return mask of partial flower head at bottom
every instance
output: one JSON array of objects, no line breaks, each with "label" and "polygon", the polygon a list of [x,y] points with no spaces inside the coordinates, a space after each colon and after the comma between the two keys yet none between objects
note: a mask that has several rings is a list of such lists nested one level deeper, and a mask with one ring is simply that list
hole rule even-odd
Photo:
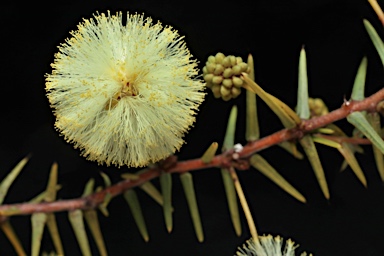
[{"label": "partial flower head at bottom", "polygon": [[[295,249],[299,246],[295,245],[289,238],[285,243],[285,248],[283,248],[284,242],[283,244],[283,239],[279,236],[273,237],[271,234],[266,236],[259,236],[259,243],[252,239],[249,239],[242,247],[237,250],[236,256],[295,256]],[[299,256],[306,256],[308,254],[304,252]],[[308,256],[313,256],[310,253]]]},{"label": "partial flower head at bottom", "polygon": [[90,160],[109,165],[139,167],[161,160],[179,150],[184,141],[182,137],[195,121],[195,114],[204,98],[204,83],[195,77],[198,75],[197,62],[193,58],[186,46],[183,38],[171,27],[152,23],[151,19],[138,14],[132,15],[128,14],[125,23],[121,12],[113,15],[108,14],[96,14],[93,19],[85,19],[64,43],[59,46],[59,52],[55,54],[52,73],[46,75],[46,89],[48,98],[56,118],[55,126],[58,131]]}]

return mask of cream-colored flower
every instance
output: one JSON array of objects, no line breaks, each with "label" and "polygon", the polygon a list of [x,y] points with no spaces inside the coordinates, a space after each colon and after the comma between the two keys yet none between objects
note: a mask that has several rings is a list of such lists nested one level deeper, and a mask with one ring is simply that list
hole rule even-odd
[{"label": "cream-colored flower", "polygon": [[[273,237],[274,236],[270,235],[265,236],[259,236],[259,244],[252,239],[248,240],[243,246],[243,248],[239,248],[236,254],[238,256],[295,256],[295,250],[297,246],[289,238],[285,243],[285,247],[283,250],[283,239],[279,236]],[[305,256],[307,255],[305,252],[300,255]],[[312,256],[312,254],[308,255]]]},{"label": "cream-colored flower", "polygon": [[164,26],[160,23],[153,24],[151,19],[137,14],[127,14],[126,23],[121,12],[113,15],[108,14],[96,14],[93,19],[85,19],[78,26],[78,30],[71,32],[71,37],[59,46],[59,51],[55,56],[52,73],[46,75],[46,85],[47,95],[56,118],[55,126],[64,136],[67,141],[72,143],[90,160],[109,165],[141,167],[160,160],[170,155],[180,148],[183,143],[183,135],[193,124],[198,107],[204,98],[204,83],[195,77],[198,73],[197,64],[188,50],[182,37],[171,26]]}]

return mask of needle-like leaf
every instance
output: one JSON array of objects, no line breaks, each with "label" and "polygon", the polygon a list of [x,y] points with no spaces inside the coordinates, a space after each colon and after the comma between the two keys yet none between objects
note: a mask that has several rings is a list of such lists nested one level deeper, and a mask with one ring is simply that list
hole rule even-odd
[{"label": "needle-like leaf", "polygon": [[68,214],[69,219],[73,229],[79,245],[83,256],[91,256],[91,252],[88,239],[85,228],[83,218],[83,214],[81,210],[77,209],[77,210],[70,211]]},{"label": "needle-like leaf", "polygon": [[47,214],[43,213],[35,213],[31,215],[32,231],[31,252],[31,256],[38,256],[40,251],[41,243],[45,225],[46,223],[47,218]]},{"label": "needle-like leaf", "polygon": [[140,233],[145,241],[147,242],[149,239],[149,237],[144,218],[138,198],[135,191],[131,189],[124,192],[124,197],[128,204],[132,213],[132,215],[135,221]]},{"label": "needle-like leaf", "polygon": [[2,230],[8,239],[11,243],[17,254],[17,255],[21,256],[25,256],[28,254],[26,254],[20,241],[13,229],[9,221],[7,220],[3,222],[0,225],[1,230]]},{"label": "needle-like leaf", "polygon": [[202,162],[207,164],[207,163],[211,162],[215,155],[218,148],[218,144],[217,142],[213,142],[210,146],[205,152],[201,158]]},{"label": "needle-like leaf", "polygon": [[366,29],[378,53],[383,64],[384,66],[384,44],[380,37],[374,28],[369,21],[364,19],[364,22],[363,20]]},{"label": "needle-like leaf", "polygon": [[[373,151],[376,164],[380,176],[382,181],[384,181],[384,155],[376,145],[373,145]],[[380,115],[377,113],[368,113],[366,116],[369,122],[377,133],[378,133],[380,137],[384,137],[384,134],[381,129],[380,125],[381,123],[380,119]]]},{"label": "needle-like leaf", "polygon": [[299,192],[287,181],[261,156],[257,154],[255,154],[250,158],[250,162],[253,167],[259,171],[264,175],[289,194],[301,202],[306,202],[306,200],[303,195]]},{"label": "needle-like leaf", "polygon": [[299,117],[303,119],[309,119],[310,115],[310,111],[308,101],[308,85],[307,66],[306,53],[304,48],[302,48],[300,54],[299,62],[298,83],[297,107],[297,111],[296,111]]},{"label": "needle-like leaf", "polygon": [[314,171],[315,175],[317,179],[321,189],[326,199],[330,199],[329,191],[327,183],[322,165],[320,160],[313,140],[311,136],[309,135],[305,135],[301,140],[300,138],[300,143],[302,146]]},{"label": "needle-like leaf", "polygon": [[368,58],[364,57],[361,62],[358,69],[355,79],[352,91],[351,98],[352,100],[356,100],[357,101],[362,100],[365,98],[364,94],[365,88],[365,84],[367,68],[367,59]]},{"label": "needle-like leaf", "polygon": [[28,161],[29,159],[28,155],[27,157],[23,158],[11,171],[2,181],[0,184],[0,205],[2,204],[7,193],[9,188],[16,178]]},{"label": "needle-like leaf", "polygon": [[172,178],[170,173],[163,173],[160,177],[160,181],[162,194],[163,196],[163,211],[165,222],[166,227],[168,232],[170,233],[172,231],[173,227],[173,223],[172,212],[173,212],[172,207]]},{"label": "needle-like leaf", "polygon": [[272,95],[264,91],[260,86],[250,79],[246,73],[242,73],[242,77],[246,84],[245,88],[254,92],[264,101],[279,118],[283,124],[287,128],[292,128],[301,122],[300,117],[290,108],[284,103]]},{"label": "needle-like leaf", "polygon": [[[221,173],[226,194],[228,206],[230,213],[232,222],[236,235],[240,236],[242,231],[241,229],[241,225],[236,192],[233,179],[227,169],[221,169]],[[234,144],[236,125],[237,115],[237,107],[233,106],[229,115],[227,127],[223,145],[222,151],[232,148]]]},{"label": "needle-like leaf", "polygon": [[204,236],[203,229],[200,216],[194,188],[192,175],[189,173],[185,173],[180,175],[180,177],[184,190],[187,200],[192,220],[197,238],[199,242],[203,242],[204,240]]},{"label": "needle-like leaf", "polygon": [[[246,93],[246,140],[249,141],[253,141],[258,139],[260,135],[258,120],[257,111],[256,96],[254,92],[247,90]],[[253,56],[249,54],[247,62],[248,66],[250,69],[249,78],[255,81],[254,67],[254,63]]]},{"label": "needle-like leaf", "polygon": [[384,154],[384,142],[382,138],[380,136],[370,124],[363,113],[359,112],[354,112],[347,116],[347,121],[349,122],[362,132],[375,146],[379,149],[382,154]]}]

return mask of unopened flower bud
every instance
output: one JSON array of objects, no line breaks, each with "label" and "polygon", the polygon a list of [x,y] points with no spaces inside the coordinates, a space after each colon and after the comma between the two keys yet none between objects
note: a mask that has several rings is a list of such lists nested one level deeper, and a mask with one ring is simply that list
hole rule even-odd
[{"label": "unopened flower bud", "polygon": [[220,64],[216,64],[216,65],[215,69],[213,73],[216,75],[219,75],[223,73],[224,69],[224,67]]},{"label": "unopened flower bud", "polygon": [[241,73],[241,67],[238,65],[236,65],[232,67],[233,75],[240,75]]},{"label": "unopened flower bud", "polygon": [[212,79],[212,83],[217,84],[217,85],[221,84],[222,80],[223,82],[223,77],[221,76],[214,76]]},{"label": "unopened flower bud", "polygon": [[228,56],[230,60],[230,62],[232,66],[236,65],[236,57],[232,55]]},{"label": "unopened flower bud", "polygon": [[216,60],[214,56],[209,56],[208,58],[208,62],[211,63],[216,63]]},{"label": "unopened flower bud", "polygon": [[234,76],[232,77],[233,85],[236,87],[241,88],[243,84],[243,80],[241,78]]},{"label": "unopened flower bud", "polygon": [[231,90],[223,86],[220,87],[220,92],[222,96],[226,96],[230,94],[231,92]]},{"label": "unopened flower bud", "polygon": [[232,79],[228,78],[224,79],[222,82],[223,86],[228,87],[226,88],[231,88],[233,84],[232,81]]},{"label": "unopened flower bud", "polygon": [[226,78],[230,78],[233,74],[233,72],[231,68],[226,68],[223,73],[223,77]]},{"label": "unopened flower bud", "polygon": [[207,65],[206,65],[208,73],[213,73],[215,69],[216,65],[214,63],[208,62],[207,61]]},{"label": "unopened flower bud", "polygon": [[241,57],[236,57],[236,64],[244,63],[243,62],[243,61]]},{"label": "unopened flower bud", "polygon": [[216,63],[217,63],[221,64],[223,60],[225,57],[226,56],[222,53],[220,52],[216,54],[215,59]]}]

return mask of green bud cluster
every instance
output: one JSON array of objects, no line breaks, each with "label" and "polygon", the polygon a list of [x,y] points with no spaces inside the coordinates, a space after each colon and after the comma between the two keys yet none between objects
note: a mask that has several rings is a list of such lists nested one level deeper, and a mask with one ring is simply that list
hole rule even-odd
[{"label": "green bud cluster", "polygon": [[241,73],[244,72],[249,73],[250,71],[247,63],[243,62],[242,57],[236,57],[232,55],[226,56],[222,53],[218,52],[215,56],[209,56],[205,66],[204,65],[203,71],[204,79],[206,82],[207,87],[211,89],[215,98],[221,98],[226,101],[230,100],[231,98],[235,98],[240,95],[241,91],[244,81],[240,77]]},{"label": "green bud cluster", "polygon": [[311,115],[311,117],[316,117],[321,116],[327,114],[329,112],[327,107],[321,98],[309,98],[308,101],[309,106]]}]

